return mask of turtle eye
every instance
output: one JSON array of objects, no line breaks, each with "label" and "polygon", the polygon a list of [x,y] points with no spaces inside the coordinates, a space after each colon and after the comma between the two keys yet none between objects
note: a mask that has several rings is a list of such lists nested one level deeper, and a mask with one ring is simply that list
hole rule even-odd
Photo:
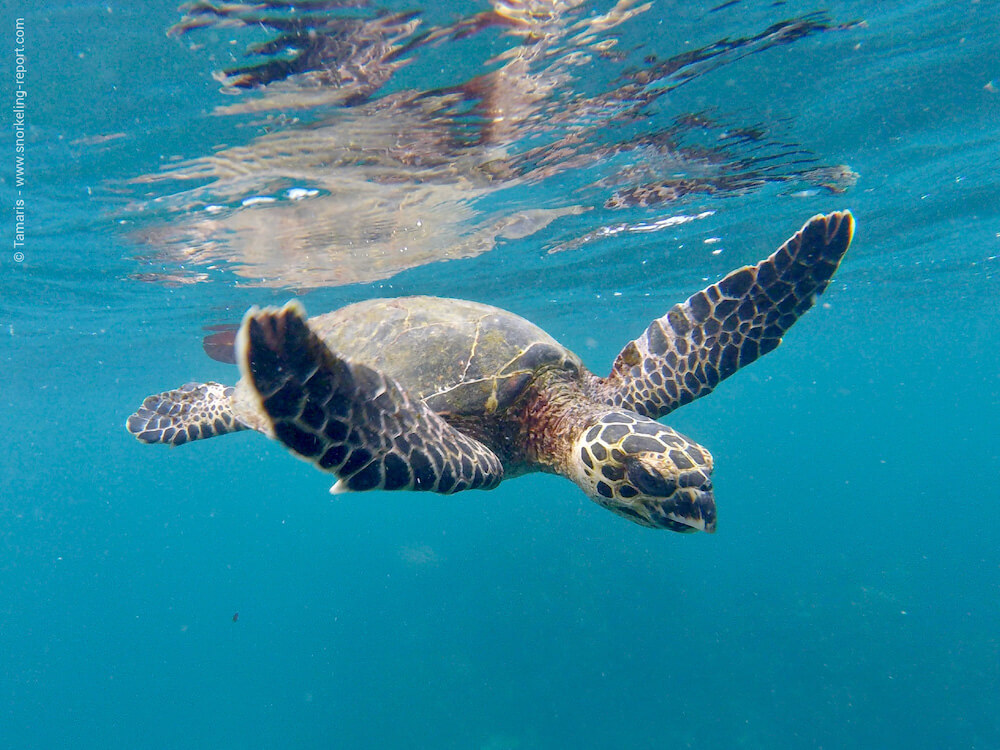
[{"label": "turtle eye", "polygon": [[676,491],[677,487],[676,481],[664,477],[658,472],[645,464],[637,458],[631,458],[626,461],[626,475],[629,482],[645,495],[656,497],[669,497]]}]

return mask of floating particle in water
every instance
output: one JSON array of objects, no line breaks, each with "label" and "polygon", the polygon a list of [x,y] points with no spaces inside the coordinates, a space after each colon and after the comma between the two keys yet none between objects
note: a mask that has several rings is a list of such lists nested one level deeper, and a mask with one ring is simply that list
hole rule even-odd
[{"label": "floating particle in water", "polygon": [[430,546],[425,544],[418,544],[420,545],[405,546],[399,550],[399,556],[407,564],[412,566],[435,567],[440,564],[441,559],[437,552]]}]

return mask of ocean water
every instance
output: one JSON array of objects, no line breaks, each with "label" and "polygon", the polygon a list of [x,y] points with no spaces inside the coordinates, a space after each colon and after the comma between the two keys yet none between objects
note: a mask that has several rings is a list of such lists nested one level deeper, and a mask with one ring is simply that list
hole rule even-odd
[{"label": "ocean water", "polygon": [[[1000,748],[1000,53],[1000,5],[990,0],[619,3],[439,3],[192,4],[5,0],[0,18],[2,269],[0,513],[0,748],[336,747],[525,750],[564,748]],[[563,478],[529,474],[484,494],[367,493],[330,498],[328,478],[256,434],[242,433],[173,449],[140,445],[123,423],[145,396],[193,380],[235,381],[235,367],[207,358],[200,344],[209,327],[237,324],[246,307],[298,298],[314,313],[375,296],[436,293],[499,305],[532,319],[604,373],[622,346],[670,307],[733,268],[764,258],[812,214],[849,207],[858,221],[854,244],[829,290],[775,351],[666,420],[713,451],[719,524],[715,535],[654,532],[607,513]]]}]

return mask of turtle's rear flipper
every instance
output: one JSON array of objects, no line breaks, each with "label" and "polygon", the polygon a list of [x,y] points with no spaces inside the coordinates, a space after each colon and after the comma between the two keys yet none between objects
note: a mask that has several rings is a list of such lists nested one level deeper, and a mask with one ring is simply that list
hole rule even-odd
[{"label": "turtle's rear flipper", "polygon": [[233,414],[231,403],[234,388],[217,383],[188,383],[176,389],[147,397],[139,409],[129,417],[126,424],[127,430],[142,442],[180,445],[190,441],[247,429]]},{"label": "turtle's rear flipper", "polygon": [[607,379],[595,379],[596,396],[614,405],[622,406],[654,419],[713,390],[719,382],[778,346],[783,335],[814,303],[818,295],[824,291],[850,245],[854,227],[853,217],[847,210],[814,216],[773,254],[756,265],[743,267],[670,309],[665,316],[653,321],[640,338],[629,343],[619,354]]},{"label": "turtle's rear flipper", "polygon": [[411,489],[450,493],[472,488],[492,489],[503,477],[503,467],[497,456],[484,445],[450,426],[422,402],[410,398],[395,381],[372,368],[340,358],[308,327],[302,306],[292,301],[282,308],[252,309],[246,314],[237,338],[237,359],[242,373],[267,420],[273,436],[298,455],[340,478],[331,491],[381,489]]}]

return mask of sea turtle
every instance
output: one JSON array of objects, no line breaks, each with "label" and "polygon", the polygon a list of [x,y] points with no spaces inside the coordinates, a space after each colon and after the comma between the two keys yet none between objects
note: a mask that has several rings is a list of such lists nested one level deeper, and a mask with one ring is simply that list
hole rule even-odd
[{"label": "sea turtle", "polygon": [[815,216],[766,260],[734,271],[666,312],[620,352],[608,377],[592,375],[579,358],[534,324],[509,312],[483,304],[424,296],[369,300],[309,319],[297,300],[279,308],[249,309],[236,336],[236,359],[243,377],[235,387],[212,383],[194,384],[148,397],[127,422],[127,429],[142,442],[176,444],[250,428],[282,442],[290,451],[338,477],[330,492],[410,489],[445,493],[496,487],[503,479],[538,470],[569,477],[599,504],[641,525],[678,531],[715,530],[716,512],[711,481],[713,459],[706,449],[655,420],[712,390],[719,382],[772,349],[828,284],[853,238],[853,217],[845,211]]}]

